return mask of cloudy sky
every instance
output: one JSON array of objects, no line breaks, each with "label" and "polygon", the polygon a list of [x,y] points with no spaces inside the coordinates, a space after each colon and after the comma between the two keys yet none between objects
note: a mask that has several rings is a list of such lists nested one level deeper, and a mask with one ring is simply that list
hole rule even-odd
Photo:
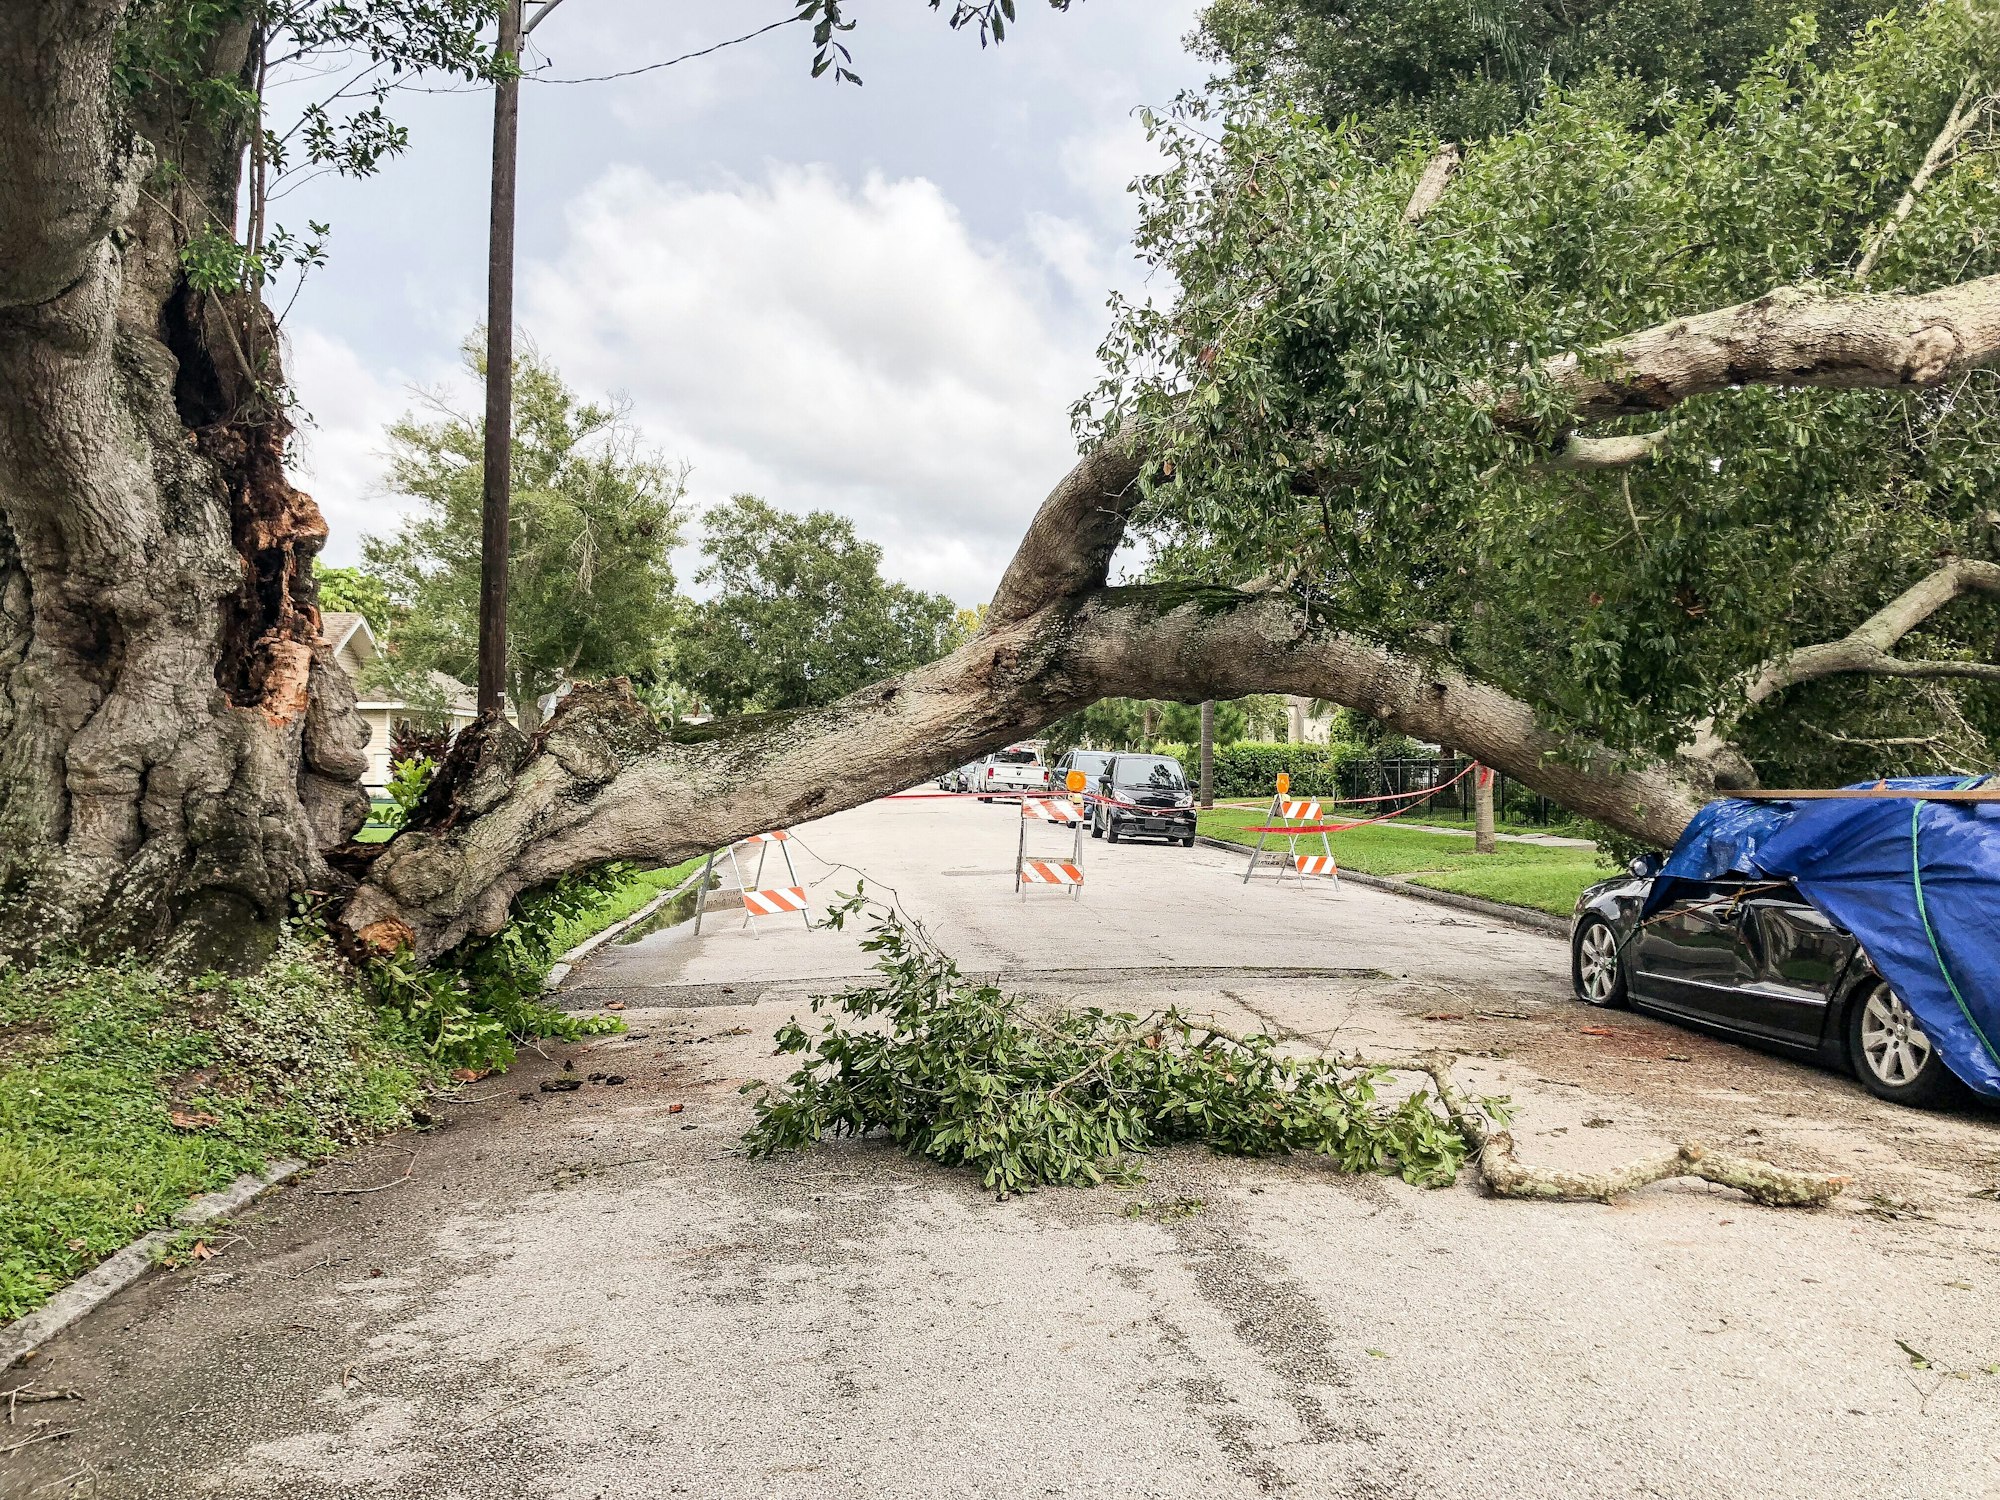
[{"label": "cloudy sky", "polygon": [[[683,65],[613,82],[524,86],[518,304],[520,330],[586,395],[623,394],[650,444],[687,465],[696,509],[747,489],[790,509],[834,508],[885,548],[887,572],[970,604],[986,600],[1028,516],[1074,455],[1066,408],[1090,386],[1110,288],[1142,289],[1128,246],[1134,211],[1126,184],[1152,160],[1134,111],[1201,81],[1205,68],[1181,48],[1200,0],[1082,0],[1066,15],[1028,4],[1007,43],[984,51],[918,0],[853,0],[858,89],[808,77],[809,35],[795,26]],[[332,221],[331,263],[309,277],[288,320],[292,371],[308,412],[304,480],[333,525],[329,561],[353,561],[363,533],[392,529],[400,502],[382,488],[382,428],[413,405],[413,389],[463,384],[456,349],[483,315],[490,93],[398,94],[412,150],[370,182],[311,181],[276,205],[281,222]],[[569,0],[536,34],[542,79],[604,74],[675,56],[785,16],[786,0]],[[328,82],[299,80],[293,105]]]}]

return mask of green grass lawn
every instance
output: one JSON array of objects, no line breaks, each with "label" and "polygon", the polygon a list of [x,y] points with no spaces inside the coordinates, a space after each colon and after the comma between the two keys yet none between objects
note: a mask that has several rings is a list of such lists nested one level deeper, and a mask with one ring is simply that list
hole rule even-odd
[{"label": "green grass lawn", "polygon": [[289,939],[265,968],[246,980],[177,980],[133,960],[101,967],[62,962],[0,972],[0,1323],[27,1313],[63,1284],[141,1234],[164,1225],[187,1200],[280,1157],[324,1158],[352,1141],[404,1124],[432,1069],[396,1019],[378,1009],[324,948]]},{"label": "green grass lawn", "polygon": [[[26,970],[0,968],[0,1324],[21,1316],[108,1254],[167,1222],[190,1199],[283,1156],[322,1159],[351,1142],[397,1127],[443,1071],[394,1011],[383,1009],[322,943],[293,936],[266,967],[246,980],[176,979],[133,959],[103,966],[56,961]],[[633,874],[593,909],[559,924],[553,940],[559,953],[621,919],[701,869],[696,861]],[[517,975],[532,994],[538,975]]]},{"label": "green grass lawn", "polygon": [[667,868],[637,872],[623,885],[608,896],[602,905],[590,912],[560,924],[555,933],[554,951],[559,954],[630,915],[655,897],[672,889],[699,871],[704,861],[704,855]]},{"label": "green grass lawn", "polygon": [[[1417,884],[1568,916],[1581,889],[1613,873],[1599,862],[1595,849],[1502,843],[1495,855],[1475,855],[1470,841],[1457,835],[1426,832],[1389,823],[1353,829],[1330,836],[1340,867],[1372,875],[1406,878]],[[1264,809],[1217,808],[1200,814],[1198,827],[1204,835],[1243,844],[1255,844],[1257,836],[1241,830],[1266,823]],[[1318,840],[1302,841],[1300,849],[1318,852]]]}]

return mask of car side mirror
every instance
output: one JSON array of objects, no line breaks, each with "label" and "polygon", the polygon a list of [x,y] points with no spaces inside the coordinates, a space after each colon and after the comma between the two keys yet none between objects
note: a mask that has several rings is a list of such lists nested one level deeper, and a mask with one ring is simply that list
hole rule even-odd
[{"label": "car side mirror", "polygon": [[1649,878],[1657,874],[1661,864],[1655,855],[1640,855],[1629,862],[1628,871],[1634,878]]}]

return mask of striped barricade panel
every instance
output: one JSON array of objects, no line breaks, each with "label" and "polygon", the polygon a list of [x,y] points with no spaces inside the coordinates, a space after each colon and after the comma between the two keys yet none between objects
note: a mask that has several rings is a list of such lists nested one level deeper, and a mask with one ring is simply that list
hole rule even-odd
[{"label": "striped barricade panel", "polygon": [[804,912],[807,904],[806,892],[801,886],[753,891],[748,889],[742,892],[744,904],[749,915],[756,916]]},{"label": "striped barricade panel", "polygon": [[1078,865],[1060,861],[1024,860],[1021,866],[1021,879],[1024,884],[1043,883],[1054,885],[1082,885],[1084,874]]},{"label": "striped barricade panel", "polygon": [[1335,857],[1328,855],[1299,855],[1295,857],[1295,866],[1301,875],[1338,875],[1338,869]]},{"label": "striped barricade panel", "polygon": [[1321,804],[1317,801],[1282,801],[1281,806],[1281,816],[1288,820],[1298,820],[1317,821],[1321,815]]},{"label": "striped barricade panel", "polygon": [[1027,799],[1021,805],[1024,818],[1066,825],[1073,824],[1083,818],[1083,812],[1076,804],[1067,798],[1049,799]]},{"label": "striped barricade panel", "polygon": [[783,842],[789,838],[788,832],[783,830],[769,832],[752,835],[737,841],[737,846],[762,844],[768,842]]}]

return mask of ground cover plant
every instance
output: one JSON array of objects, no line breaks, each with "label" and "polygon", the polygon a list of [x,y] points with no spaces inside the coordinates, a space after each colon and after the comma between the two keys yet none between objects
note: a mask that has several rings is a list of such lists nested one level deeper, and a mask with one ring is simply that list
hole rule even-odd
[{"label": "ground cover plant", "polygon": [[103,965],[57,960],[31,969],[0,969],[0,1322],[27,1313],[66,1281],[141,1234],[163,1225],[188,1199],[280,1157],[325,1158],[356,1140],[402,1125],[440,1070],[398,1017],[381,1009],[324,944],[294,932],[265,966],[247,978],[179,980],[133,958]]},{"label": "ground cover plant", "polygon": [[[1426,887],[1472,895],[1564,916],[1570,915],[1583,888],[1614,873],[1595,848],[1502,842],[1493,854],[1477,854],[1466,836],[1381,824],[1352,829],[1329,836],[1341,869],[1379,876],[1403,878]],[[1204,835],[1250,847],[1258,840],[1247,828],[1268,825],[1267,808],[1215,808],[1199,813],[1198,828]],[[1301,850],[1318,853],[1317,837],[1301,842]],[[1267,850],[1280,841],[1266,838]]]}]

